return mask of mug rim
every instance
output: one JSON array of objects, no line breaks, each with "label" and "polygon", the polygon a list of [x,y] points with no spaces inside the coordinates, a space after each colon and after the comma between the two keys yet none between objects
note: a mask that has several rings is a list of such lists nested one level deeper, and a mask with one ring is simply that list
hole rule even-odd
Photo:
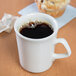
[{"label": "mug rim", "polygon": [[[57,34],[58,30],[58,24],[54,17],[51,16],[47,14],[41,13],[32,13],[30,14],[24,15],[17,19],[14,25],[14,29],[17,35],[24,39],[31,41],[43,41],[51,38]],[[53,33],[53,34],[50,35],[46,37],[38,39],[35,39],[31,38],[21,35],[17,29],[17,24],[19,21],[19,19],[25,18],[29,16],[31,16],[32,15],[43,15],[49,18],[50,21],[52,21],[50,19],[52,19],[56,27],[56,28]]]}]

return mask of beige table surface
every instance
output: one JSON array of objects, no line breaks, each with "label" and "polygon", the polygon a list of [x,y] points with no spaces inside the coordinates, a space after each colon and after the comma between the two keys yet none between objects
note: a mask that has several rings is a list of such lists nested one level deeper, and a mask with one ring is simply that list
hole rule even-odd
[{"label": "beige table surface", "polygon": [[[73,19],[72,21],[67,24],[67,26],[65,26],[61,29],[59,30],[58,34],[58,38],[61,37],[61,38],[65,38],[68,42],[70,46],[72,51],[72,55],[70,57],[63,59],[56,60],[51,68],[47,71],[39,74],[35,74],[27,72],[26,70],[22,69],[19,63],[18,53],[17,48],[16,39],[14,30],[11,30],[13,31],[9,34],[5,33],[5,32],[1,34],[0,35],[0,76],[76,76],[76,19]],[[9,13],[14,15],[18,15],[17,12],[21,9],[30,4],[34,2],[33,0],[0,0],[0,19],[6,11],[6,13]],[[61,45],[60,44],[56,46],[56,50],[57,54],[59,52],[65,52],[65,48]],[[71,6],[72,4],[75,8],[76,6],[76,0],[71,0]]]}]

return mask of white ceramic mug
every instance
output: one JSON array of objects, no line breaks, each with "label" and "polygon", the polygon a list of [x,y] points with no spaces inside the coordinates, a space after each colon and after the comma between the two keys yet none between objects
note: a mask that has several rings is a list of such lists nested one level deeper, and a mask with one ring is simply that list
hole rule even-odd
[{"label": "white ceramic mug", "polygon": [[[54,60],[57,59],[69,57],[71,54],[71,50],[67,42],[64,38],[56,38],[58,30],[58,25],[55,19],[52,17],[46,14],[40,13],[33,13],[35,14],[30,14],[20,17],[16,22],[14,28],[15,29],[17,42],[19,55],[20,63],[23,68],[30,72],[37,73],[43,72],[47,70],[51,67]],[[54,33],[51,35],[47,37],[39,39],[34,39],[26,37],[25,37],[19,33],[19,30],[21,26],[27,23],[32,22],[36,22],[34,21],[46,22],[52,26],[54,30]],[[58,43],[62,43],[66,49],[67,51],[67,53],[60,54],[56,54],[54,50],[55,49],[55,45]]]}]

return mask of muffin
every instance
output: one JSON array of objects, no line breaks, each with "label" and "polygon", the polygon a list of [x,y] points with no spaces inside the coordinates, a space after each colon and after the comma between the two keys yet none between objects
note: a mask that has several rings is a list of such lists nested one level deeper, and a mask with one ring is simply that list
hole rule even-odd
[{"label": "muffin", "polygon": [[68,3],[71,1],[69,0],[36,0],[36,1],[39,11],[50,15],[56,18],[56,17],[60,17],[64,12]]}]

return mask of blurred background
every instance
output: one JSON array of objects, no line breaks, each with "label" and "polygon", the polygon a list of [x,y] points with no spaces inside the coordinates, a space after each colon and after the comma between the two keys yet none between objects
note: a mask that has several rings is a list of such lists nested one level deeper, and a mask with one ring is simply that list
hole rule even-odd
[{"label": "blurred background", "polygon": [[[34,0],[0,0],[0,19],[2,17],[4,13],[9,13],[15,15],[19,15],[16,13],[28,5],[34,2]],[[70,4],[74,6],[76,5],[75,1],[76,2],[75,0],[71,0],[71,3]]]}]

